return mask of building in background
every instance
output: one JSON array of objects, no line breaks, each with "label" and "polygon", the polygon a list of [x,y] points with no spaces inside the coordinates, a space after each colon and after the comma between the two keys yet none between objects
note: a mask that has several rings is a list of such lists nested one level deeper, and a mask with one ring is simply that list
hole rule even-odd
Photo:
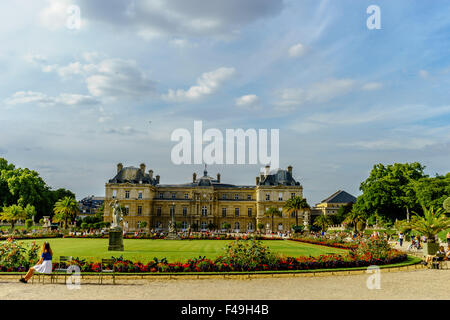
[{"label": "building in background", "polygon": [[[281,231],[288,231],[295,222],[296,217],[281,210],[287,199],[297,196],[303,196],[303,186],[293,178],[291,165],[286,170],[280,169],[272,170],[266,165],[265,172],[256,177],[255,185],[236,185],[223,183],[219,172],[215,178],[208,176],[206,169],[200,178],[194,172],[191,182],[179,184],[161,184],[159,175],[154,176],[153,170],[146,171],[146,164],[141,164],[139,168],[133,167],[125,167],[118,163],[116,175],[105,185],[105,200],[104,221],[112,221],[110,202],[118,199],[124,211],[124,226],[130,231],[138,229],[141,222],[147,222],[147,229],[160,230],[167,230],[172,211],[174,213],[176,222],[180,224],[182,228],[202,231],[209,229],[222,229],[223,224],[230,225],[233,232],[252,232],[257,230],[258,224],[264,224],[266,230],[271,230],[271,218],[265,215],[265,211],[272,206],[282,211],[282,217],[274,217],[274,232]],[[304,224],[300,217],[299,224]]]},{"label": "building in background", "polygon": [[338,191],[332,194],[332,195],[325,199],[320,203],[316,204],[316,205],[311,212],[312,215],[330,215],[337,214],[340,207],[349,205],[353,205],[356,201],[356,197],[342,190],[338,190]]},{"label": "building in background", "polygon": [[93,195],[84,198],[78,202],[79,210],[80,208],[79,216],[83,218],[83,217],[95,215],[96,214],[98,209],[102,206],[105,200],[105,197],[96,197]]}]

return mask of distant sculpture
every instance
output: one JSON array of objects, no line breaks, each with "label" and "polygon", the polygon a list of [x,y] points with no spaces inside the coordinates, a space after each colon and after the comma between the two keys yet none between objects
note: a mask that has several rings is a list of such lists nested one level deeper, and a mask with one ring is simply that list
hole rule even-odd
[{"label": "distant sculpture", "polygon": [[111,225],[111,229],[120,229],[120,222],[123,220],[122,215],[123,217],[121,207],[118,201],[116,199],[115,201],[110,204],[110,205],[113,209],[112,218],[113,220]]}]

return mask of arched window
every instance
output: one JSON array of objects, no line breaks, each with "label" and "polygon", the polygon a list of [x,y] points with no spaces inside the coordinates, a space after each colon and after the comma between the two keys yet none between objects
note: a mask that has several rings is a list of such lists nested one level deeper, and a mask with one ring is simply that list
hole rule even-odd
[{"label": "arched window", "polygon": [[203,221],[202,223],[201,221],[201,228],[202,230],[206,230],[207,228],[207,222]]},{"label": "arched window", "polygon": [[208,207],[204,206],[202,208],[202,216],[207,216],[207,211],[208,213],[207,209],[207,208]]},{"label": "arched window", "polygon": [[251,222],[248,223],[248,229],[247,227],[248,231],[253,231],[253,223]]}]

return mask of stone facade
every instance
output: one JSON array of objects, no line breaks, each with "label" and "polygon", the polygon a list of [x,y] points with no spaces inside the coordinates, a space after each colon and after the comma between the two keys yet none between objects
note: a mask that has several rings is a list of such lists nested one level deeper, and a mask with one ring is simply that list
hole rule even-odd
[{"label": "stone facade", "polygon": [[[273,206],[281,210],[286,200],[294,196],[302,196],[303,189],[299,182],[295,181],[292,176],[292,167],[270,171],[268,167],[257,177],[255,185],[235,185],[222,183],[219,173],[216,178],[209,177],[206,168],[202,177],[198,178],[195,172],[191,182],[182,184],[170,185],[160,184],[160,176],[153,176],[153,170],[145,171],[145,164],[141,164],[139,168],[133,167],[125,167],[118,163],[116,176],[105,185],[105,200],[104,221],[112,221],[110,203],[117,199],[125,210],[124,227],[130,231],[138,230],[141,222],[147,222],[146,230],[156,230],[167,231],[171,215],[171,210],[174,210],[176,223],[182,223],[182,229],[186,229],[190,226],[193,231],[197,224],[199,231],[205,230],[212,225],[218,230],[222,229],[223,223],[231,224],[231,230],[237,232],[256,232],[258,223],[263,223],[267,230],[271,230],[271,218],[264,215],[266,209]],[[295,223],[295,217],[282,210],[282,217],[274,217],[274,232],[290,230],[291,226]],[[303,222],[299,213],[299,225]]]}]

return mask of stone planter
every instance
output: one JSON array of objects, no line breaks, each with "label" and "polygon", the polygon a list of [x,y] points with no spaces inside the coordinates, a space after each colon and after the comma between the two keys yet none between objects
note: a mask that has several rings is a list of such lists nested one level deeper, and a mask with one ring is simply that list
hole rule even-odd
[{"label": "stone planter", "polygon": [[425,255],[435,255],[439,248],[439,243],[431,242],[427,242],[423,244],[423,251]]}]

